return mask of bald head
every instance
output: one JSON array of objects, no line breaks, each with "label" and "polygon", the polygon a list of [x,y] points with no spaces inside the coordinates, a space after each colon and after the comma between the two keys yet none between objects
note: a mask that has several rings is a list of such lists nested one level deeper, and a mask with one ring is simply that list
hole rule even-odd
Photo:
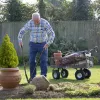
[{"label": "bald head", "polygon": [[40,22],[40,14],[36,12],[37,13],[33,13],[32,15],[32,19],[37,26]]}]

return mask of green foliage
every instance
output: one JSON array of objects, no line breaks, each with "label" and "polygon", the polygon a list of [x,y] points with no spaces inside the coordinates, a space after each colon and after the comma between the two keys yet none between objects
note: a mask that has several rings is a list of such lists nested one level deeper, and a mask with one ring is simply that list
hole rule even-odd
[{"label": "green foliage", "polygon": [[99,61],[98,58],[94,56],[93,59],[94,65],[98,65]]},{"label": "green foliage", "polygon": [[78,50],[83,51],[83,50],[87,50],[88,49],[88,45],[87,40],[83,38],[79,38],[76,44]]},{"label": "green foliage", "polygon": [[96,17],[99,21],[100,17],[100,0],[95,0],[93,4],[92,5],[92,9],[93,7],[94,12],[97,16]]},{"label": "green foliage", "polygon": [[38,8],[39,10],[40,16],[43,18],[45,18],[45,10],[46,6],[44,2],[44,0],[39,0]]},{"label": "green foliage", "polygon": [[[50,3],[48,4],[47,2],[46,7],[46,18],[50,20],[59,21],[71,20],[72,18],[72,3],[65,0],[63,0],[60,4],[60,6],[54,6],[54,5]],[[59,2],[60,2],[60,1],[59,0]]]},{"label": "green foliage", "polygon": [[46,0],[44,0],[49,2],[47,3],[50,3],[55,6],[58,7],[60,7],[61,6],[63,1],[66,1],[64,0]]},{"label": "green foliage", "polygon": [[[50,20],[59,21],[74,20],[92,20],[94,18],[94,14],[93,9],[91,5],[88,0],[77,0],[77,3],[76,1],[75,3],[76,0],[73,0],[73,2],[70,2],[66,0],[59,1],[61,0],[55,0],[57,1],[50,0],[50,2],[48,3],[46,3],[46,13],[45,11],[46,15],[46,18]],[[46,1],[48,0],[44,0]]]},{"label": "green foliage", "polygon": [[[72,16],[73,16],[72,20],[89,20],[90,19],[91,20],[93,15],[93,10],[92,11],[90,6],[90,0],[75,0],[73,1],[73,15]],[[90,19],[91,18],[91,19]]]},{"label": "green foliage", "polygon": [[27,94],[33,94],[36,89],[36,86],[32,85],[28,84],[30,85],[25,86],[24,89],[24,93]]},{"label": "green foliage", "polygon": [[0,22],[4,22],[6,19],[6,6],[1,4],[0,5]]},{"label": "green foliage", "polygon": [[23,58],[25,62],[26,63],[28,64],[29,62],[29,57],[27,56],[21,57],[23,56],[20,56],[18,57],[19,61],[19,65],[23,65]]},{"label": "green foliage", "polygon": [[22,4],[21,2],[21,9],[22,17],[22,21],[30,20],[32,16],[32,12],[33,14],[36,10],[37,9],[35,5],[34,4],[30,5],[32,4]]},{"label": "green foliage", "polygon": [[1,6],[0,4],[0,11],[1,9],[0,14],[2,15],[0,19],[1,22],[6,20],[9,21],[25,21],[31,19],[32,12],[33,14],[34,12],[39,10],[41,17],[45,18],[49,20],[58,21],[75,20],[90,20],[94,19],[95,13],[95,11],[98,16],[100,13],[99,4],[100,4],[99,0],[95,0],[97,1],[93,4],[88,3],[87,4],[88,0],[78,0],[77,6],[76,7],[75,3],[67,1],[68,0],[38,0],[38,5],[23,4],[21,1],[22,0],[8,0],[7,5],[7,6],[5,5]]},{"label": "green foliage", "polygon": [[13,68],[17,66],[19,62],[18,61],[18,57],[15,49],[13,43],[10,42],[10,38],[9,38],[8,34],[6,34],[3,40],[2,44],[0,48],[0,67],[5,68]]},{"label": "green foliage", "polygon": [[0,13],[2,16],[0,18],[0,22],[9,21],[26,21],[31,19],[32,15],[32,13],[34,13],[37,9],[36,5],[32,4],[24,4],[20,1],[22,0],[8,0],[7,5],[0,5]]},{"label": "green foliage", "polygon": [[7,4],[7,20],[10,21],[21,21],[22,19],[21,7],[21,3],[20,0],[9,0]]},{"label": "green foliage", "polygon": [[76,42],[72,40],[67,40],[66,37],[61,37],[57,36],[59,37],[55,38],[55,40],[53,44],[51,44],[51,46],[49,48],[49,57],[53,56],[53,53],[56,52],[57,52],[57,50],[63,51],[61,52],[65,55],[67,53],[72,52],[77,50],[76,46]]}]

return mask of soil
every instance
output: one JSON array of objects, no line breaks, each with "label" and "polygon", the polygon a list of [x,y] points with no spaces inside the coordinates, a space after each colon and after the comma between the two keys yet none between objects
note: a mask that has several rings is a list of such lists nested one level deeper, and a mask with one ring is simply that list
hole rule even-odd
[{"label": "soil", "polygon": [[[1,85],[0,88],[0,100],[12,99],[10,98],[15,99],[20,99],[18,98],[22,99],[33,98],[37,99],[42,98],[68,98],[66,97],[72,98],[72,97],[67,95],[62,91],[58,92],[52,91],[46,91],[48,90],[44,91],[36,91],[32,94],[25,94],[24,91],[24,86],[28,85],[27,84],[23,84],[19,86],[15,89],[9,89],[11,90],[6,89],[3,89]],[[73,96],[79,98],[81,97],[79,96]],[[100,97],[99,95],[94,96],[96,97]],[[85,96],[80,96],[83,97]]]}]

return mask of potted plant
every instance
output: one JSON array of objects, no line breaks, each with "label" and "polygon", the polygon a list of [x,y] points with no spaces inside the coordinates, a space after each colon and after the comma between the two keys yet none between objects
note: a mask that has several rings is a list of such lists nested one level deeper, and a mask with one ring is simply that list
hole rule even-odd
[{"label": "potted plant", "polygon": [[19,63],[17,54],[13,44],[10,40],[9,36],[8,35],[7,33],[3,39],[3,41],[0,48],[0,84],[1,84],[3,88],[8,88],[6,89],[12,88],[16,88],[18,86],[21,79],[21,75],[19,71],[19,68],[17,66]]}]

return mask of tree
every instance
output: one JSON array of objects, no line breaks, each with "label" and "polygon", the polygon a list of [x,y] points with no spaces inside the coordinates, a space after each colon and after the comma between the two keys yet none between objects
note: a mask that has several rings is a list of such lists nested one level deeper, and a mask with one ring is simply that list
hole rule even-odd
[{"label": "tree", "polygon": [[73,16],[72,20],[88,20],[93,18],[90,16],[93,16],[93,12],[92,14],[90,10],[91,10],[90,4],[90,0],[73,0],[73,15],[71,16]]},{"label": "tree", "polygon": [[100,0],[96,0],[92,5],[92,7],[94,8],[93,11],[94,9],[95,16],[99,21],[100,19]]},{"label": "tree", "polygon": [[7,16],[6,16],[8,21],[21,21],[22,19],[21,6],[21,2],[18,0],[9,0],[7,3]]},{"label": "tree", "polygon": [[44,1],[48,1],[48,2],[53,4],[54,6],[59,7],[63,4],[61,3],[65,0],[46,0]]},{"label": "tree", "polygon": [[22,21],[25,21],[31,19],[32,15],[32,13],[33,13],[37,10],[35,5],[31,4],[33,5],[27,4],[21,4],[21,9],[22,17]]},{"label": "tree", "polygon": [[4,8],[0,3],[0,21],[1,23],[4,19],[4,17],[3,8]]},{"label": "tree", "polygon": [[24,4],[18,0],[9,0],[5,2],[6,3],[1,6],[0,7],[0,16],[1,14],[0,18],[0,22],[9,21],[26,21],[30,19],[31,19],[32,13],[34,13],[36,10],[37,9],[35,5],[31,4],[33,5],[29,4]]},{"label": "tree", "polygon": [[10,42],[10,38],[9,38],[8,34],[6,34],[3,40],[2,44],[0,48],[0,66],[3,68],[12,68],[17,67],[17,66],[19,63],[17,54],[15,49],[13,43]]},{"label": "tree", "polygon": [[46,3],[46,17],[51,20],[58,21],[62,21],[71,20],[72,18],[72,3],[65,0],[63,0],[63,2],[59,5],[61,6],[55,6],[51,3]]},{"label": "tree", "polygon": [[42,18],[45,18],[45,10],[46,6],[43,0],[39,0],[39,2],[38,6],[39,12]]}]

